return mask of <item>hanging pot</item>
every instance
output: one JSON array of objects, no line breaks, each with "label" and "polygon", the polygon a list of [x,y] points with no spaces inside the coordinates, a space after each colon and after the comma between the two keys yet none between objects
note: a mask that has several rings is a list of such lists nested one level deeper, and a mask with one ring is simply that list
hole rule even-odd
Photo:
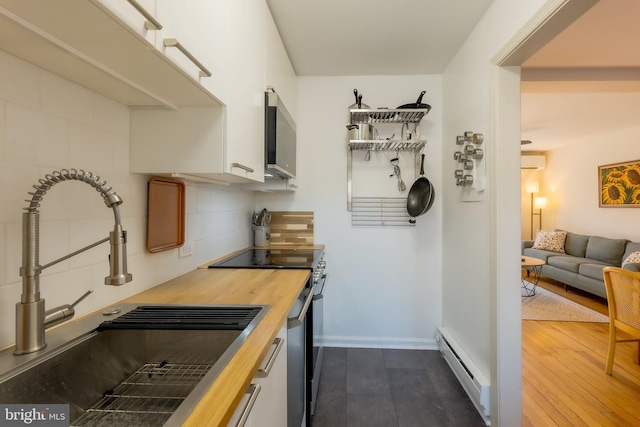
[{"label": "hanging pot", "polygon": [[349,131],[349,140],[375,140],[379,139],[378,130],[371,124],[364,124],[351,124],[346,126]]},{"label": "hanging pot", "polygon": [[349,106],[349,109],[368,109],[370,108],[367,104],[362,104],[362,94],[359,94],[357,89],[354,89],[355,103]]},{"label": "hanging pot", "polygon": [[[421,154],[421,160],[420,177],[414,182],[409,192],[407,199],[407,211],[410,216],[415,218],[427,212],[433,204],[435,197],[434,187],[430,181],[424,175],[424,154]],[[415,223],[415,219],[412,219],[408,222]]]}]

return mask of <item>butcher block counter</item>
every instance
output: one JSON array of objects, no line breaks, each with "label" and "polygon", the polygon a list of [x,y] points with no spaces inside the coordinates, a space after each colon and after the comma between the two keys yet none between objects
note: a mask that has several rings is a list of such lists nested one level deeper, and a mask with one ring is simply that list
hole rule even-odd
[{"label": "butcher block counter", "polygon": [[310,274],[310,270],[242,269],[197,269],[162,284],[128,298],[123,302],[140,303],[192,304],[232,304],[271,305],[270,309],[258,324],[185,421],[184,426],[226,426],[250,383],[307,280]]}]

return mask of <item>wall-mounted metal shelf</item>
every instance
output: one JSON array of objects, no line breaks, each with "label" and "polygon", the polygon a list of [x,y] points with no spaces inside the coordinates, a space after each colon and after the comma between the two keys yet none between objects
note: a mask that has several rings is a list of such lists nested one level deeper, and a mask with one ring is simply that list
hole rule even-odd
[{"label": "wall-mounted metal shelf", "polygon": [[352,226],[372,227],[383,226],[415,226],[415,222],[410,222],[411,218],[407,211],[407,201],[406,197],[353,197],[352,204]]},{"label": "wall-mounted metal shelf", "polygon": [[378,123],[416,123],[421,121],[424,116],[428,113],[429,109],[349,109],[351,124],[369,123],[373,124]]},{"label": "wall-mounted metal shelf", "polygon": [[[352,167],[353,151],[381,151],[404,152],[411,152],[415,154],[415,164],[416,176],[418,176],[420,154],[423,150],[427,142],[426,140],[417,139],[413,140],[389,140],[385,139],[377,140],[370,140],[348,139],[347,192],[347,209],[352,212]],[[351,125],[362,124],[392,124],[419,123],[422,119],[429,111],[429,109],[349,109],[349,120]]]},{"label": "wall-mounted metal shelf", "polygon": [[426,144],[427,140],[417,140],[413,141],[399,140],[349,140],[349,149],[352,151],[403,151],[420,152]]}]

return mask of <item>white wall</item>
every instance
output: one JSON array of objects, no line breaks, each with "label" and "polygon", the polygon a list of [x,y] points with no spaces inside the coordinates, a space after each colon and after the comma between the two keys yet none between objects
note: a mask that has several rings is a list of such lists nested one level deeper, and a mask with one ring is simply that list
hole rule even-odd
[{"label": "white wall", "polygon": [[[542,213],[554,222],[545,223],[546,229],[561,228],[580,234],[597,235],[614,238],[623,238],[640,242],[640,229],[636,225],[640,217],[640,211],[636,208],[601,208],[598,204],[598,166],[636,160],[640,160],[640,145],[637,140],[640,124],[635,127],[611,130],[609,133],[591,136],[585,135],[584,140],[578,145],[571,145],[547,152],[547,166],[541,173],[544,185],[540,188],[546,192],[549,199],[549,208]],[[640,99],[639,94],[629,94]]]},{"label": "white wall", "polygon": [[[494,58],[511,40],[520,37],[518,33],[545,4],[542,0],[527,2],[496,0],[476,27],[445,71],[443,78],[443,97],[445,101],[443,138],[443,189],[444,197],[443,244],[443,323],[491,382],[492,402],[492,425],[516,426],[521,424],[520,300],[518,285],[519,268],[517,264],[520,237],[519,144],[513,142],[519,140],[519,70],[498,70],[493,64]],[[453,179],[455,164],[452,160],[455,149],[455,137],[465,130],[486,129],[486,145],[489,186],[484,200],[479,202],[462,202]]]},{"label": "white wall", "polygon": [[[178,259],[177,249],[154,254],[146,254],[146,191],[148,176],[129,174],[129,112],[128,108],[0,51],[0,177],[3,184],[0,193],[0,349],[15,342],[15,303],[19,301],[22,287],[19,272],[21,261],[21,213],[32,187],[47,173],[64,168],[84,169],[101,176],[125,201],[120,207],[123,226],[128,233],[128,264],[134,281],[119,287],[108,287],[102,284],[108,272],[108,245],[104,244],[45,270],[41,277],[41,293],[47,308],[72,302],[90,288],[95,292],[76,308],[77,315],[81,315],[160,283],[192,269],[204,262],[253,243],[248,224],[254,205],[254,195],[235,188],[191,185],[187,186],[187,240],[193,241],[194,256]],[[59,183],[45,195],[40,208],[40,261],[42,265],[105,237],[113,227],[113,211],[105,206],[99,194],[88,185],[78,182]]]},{"label": "white wall", "polygon": [[[329,275],[325,303],[325,341],[329,346],[416,347],[435,348],[435,329],[441,322],[441,252],[442,242],[441,129],[442,113],[441,80],[438,75],[408,76],[300,77],[298,91],[298,191],[294,194],[269,194],[257,196],[256,206],[276,210],[313,210],[315,214],[315,241],[326,245],[327,270]],[[415,100],[422,89],[427,91],[423,101],[434,107],[421,123],[421,136],[427,140],[425,169],[436,188],[436,200],[431,210],[419,218],[416,227],[352,227],[351,213],[347,211],[347,138],[348,106],[354,103],[353,88],[363,93],[363,102],[372,107],[395,107]],[[396,156],[395,152],[373,153],[369,162],[364,162],[364,152],[355,152],[354,157],[354,193],[361,195],[406,196],[415,178],[412,166],[415,157],[400,153],[400,164],[407,191],[399,194],[396,179],[388,176],[394,171],[389,160]],[[383,136],[400,133],[399,125],[395,130],[385,127]]]}]

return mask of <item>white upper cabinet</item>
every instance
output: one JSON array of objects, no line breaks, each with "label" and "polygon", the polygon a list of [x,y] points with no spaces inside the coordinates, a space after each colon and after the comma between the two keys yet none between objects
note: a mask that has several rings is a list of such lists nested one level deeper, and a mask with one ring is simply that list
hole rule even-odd
[{"label": "white upper cabinet", "polygon": [[[226,29],[226,35],[219,37],[212,33],[183,32],[195,36],[192,40],[185,38],[185,44],[200,46],[193,54],[203,58],[211,57],[212,83],[202,80],[204,85],[220,85],[214,90],[225,103],[225,108],[193,108],[174,111],[132,110],[131,167],[133,172],[161,174],[180,174],[233,183],[260,183],[264,181],[264,136],[265,94],[267,77],[283,88],[283,96],[295,109],[296,83],[294,74],[264,0],[235,0],[226,2],[217,0],[216,13],[211,10],[199,17],[184,15],[183,25],[189,26],[200,19],[202,23],[225,16],[225,21],[218,26]],[[170,12],[161,12],[163,0],[157,2],[158,18]],[[158,35],[170,36],[168,23]],[[218,49],[210,48],[226,40],[226,48]],[[172,14],[180,14],[176,9]]]},{"label": "white upper cabinet", "polygon": [[132,110],[131,153],[131,172],[165,174],[187,174],[225,182],[260,183],[264,181],[264,102],[266,87],[273,86],[295,119],[297,108],[296,77],[264,0],[0,0],[0,49],[8,52],[128,106],[138,107]]},{"label": "white upper cabinet", "polygon": [[[126,1],[120,0],[0,0],[0,48],[23,59],[126,105],[177,108],[181,106],[214,106],[220,104],[220,100],[191,74],[185,71],[155,46],[160,35],[147,25],[145,14],[158,19],[158,4],[153,0]],[[139,5],[143,13],[136,9],[131,3]]]},{"label": "white upper cabinet", "polygon": [[228,160],[233,163],[239,163],[244,169],[237,167],[230,169],[231,174],[247,174],[252,179],[260,182],[264,180],[264,133],[265,59],[266,51],[265,28],[268,9],[264,0],[233,0],[228,2],[228,38],[229,44],[227,66],[229,71],[227,80],[228,92],[224,95],[227,106],[227,147]]},{"label": "white upper cabinet", "polygon": [[266,85],[274,88],[280,98],[286,106],[287,110],[295,121],[297,121],[297,78],[294,70],[284,46],[279,33],[270,13],[266,15],[266,37],[267,43],[266,50],[265,81]]},{"label": "white upper cabinet", "polygon": [[163,25],[162,29],[158,30],[155,42],[156,48],[165,55],[175,64],[192,78],[220,97],[218,92],[224,85],[222,84],[227,45],[227,0],[190,0],[186,1],[166,0],[155,0],[157,18]]},{"label": "white upper cabinet", "polygon": [[151,45],[155,45],[156,39],[156,32],[163,26],[161,22],[157,20],[156,13],[156,0],[90,0],[103,8],[108,10],[127,27],[133,30],[141,37],[148,41]]},{"label": "white upper cabinet", "polygon": [[[175,174],[183,174],[193,178],[201,178],[223,182],[234,182],[225,174],[224,135],[224,114],[223,107],[184,107],[177,110],[155,109],[134,109],[131,113],[131,152],[130,167],[132,172],[158,175]],[[243,181],[237,178],[238,183]]]}]

